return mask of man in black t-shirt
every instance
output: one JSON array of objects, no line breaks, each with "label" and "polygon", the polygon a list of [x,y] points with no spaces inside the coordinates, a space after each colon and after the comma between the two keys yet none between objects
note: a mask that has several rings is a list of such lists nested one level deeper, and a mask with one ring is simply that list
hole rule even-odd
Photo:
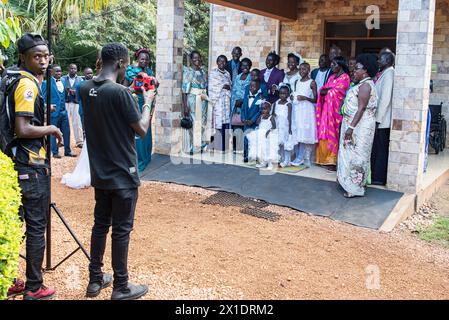
[{"label": "man in black t-shirt", "polygon": [[140,183],[137,170],[137,157],[135,143],[135,134],[144,138],[151,122],[150,107],[154,98],[154,91],[143,92],[145,103],[140,114],[137,103],[125,87],[117,83],[123,80],[126,68],[129,63],[128,51],[122,44],[112,43],[103,47],[101,54],[103,66],[101,72],[95,79],[83,82],[80,88],[80,94],[84,110],[84,120],[91,175],[91,183],[95,190],[95,198],[94,223],[91,240],[91,261],[89,266],[90,278],[86,293],[87,297],[96,297],[102,289],[110,285],[112,281],[111,275],[102,273],[103,259],[107,234],[112,224],[112,265],[114,273],[113,290],[111,300],[124,300],[137,299],[147,293],[148,289],[147,285],[135,285],[128,282],[127,262],[128,258],[129,235],[133,227],[134,215],[138,194],[138,187]]}]

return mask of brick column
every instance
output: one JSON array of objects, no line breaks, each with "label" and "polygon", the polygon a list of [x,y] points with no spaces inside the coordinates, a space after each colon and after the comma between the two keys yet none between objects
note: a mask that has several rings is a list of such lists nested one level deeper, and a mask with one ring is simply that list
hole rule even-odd
[{"label": "brick column", "polygon": [[408,193],[418,193],[421,187],[424,166],[426,125],[429,100],[429,88],[432,58],[435,11],[435,0],[399,0],[398,19],[396,69],[394,86],[392,124],[388,173],[388,188]]},{"label": "brick column", "polygon": [[181,111],[181,95],[183,52],[184,20],[184,0],[158,0],[157,7],[157,24],[156,75],[160,83],[158,91],[157,101],[155,113],[155,142],[154,149],[156,153],[169,154],[174,154],[179,153],[181,146],[181,134],[179,122]]}]

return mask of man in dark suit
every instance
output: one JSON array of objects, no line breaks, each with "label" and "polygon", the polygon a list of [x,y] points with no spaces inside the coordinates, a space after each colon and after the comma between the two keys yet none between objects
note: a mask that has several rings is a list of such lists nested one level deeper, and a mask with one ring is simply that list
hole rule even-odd
[{"label": "man in dark suit", "polygon": [[279,70],[276,66],[280,63],[280,57],[276,53],[272,52],[267,55],[266,61],[266,67],[268,68],[262,70],[260,74],[260,79],[261,83],[265,83],[268,90],[268,100],[271,104],[275,102],[279,99],[278,92],[278,85],[284,80],[285,74],[283,70]]},{"label": "man in dark suit", "polygon": [[319,91],[327,82],[327,81],[332,73],[332,69],[330,66],[330,60],[328,55],[324,54],[323,53],[320,57],[319,62],[319,68],[314,69],[311,73],[311,77],[317,84],[317,91]]},{"label": "man in dark suit", "polygon": [[[250,84],[250,88],[249,92],[246,92],[243,100],[243,104],[241,114],[241,118],[244,125],[244,133],[247,133],[248,130],[252,130],[256,128],[257,124],[257,120],[261,113],[259,104],[257,102],[263,98],[262,94],[260,90],[260,81],[252,80]],[[244,139],[244,163],[248,162],[248,141],[246,137]]]},{"label": "man in dark suit", "polygon": [[239,47],[234,47],[231,54],[232,55],[232,59],[228,61],[227,65],[226,66],[226,70],[230,73],[231,77],[231,82],[235,78],[241,73],[242,73],[242,67],[240,59],[242,55],[242,49]]},{"label": "man in dark suit", "polygon": [[[69,120],[65,104],[65,97],[64,86],[61,79],[62,73],[61,67],[55,64],[52,69],[52,76],[50,79],[52,93],[51,98],[52,111],[51,116],[51,124],[54,125],[60,129],[63,135],[64,147],[64,156],[72,157],[76,157],[76,155],[72,154],[70,146],[70,131]],[[51,136],[51,150],[54,158],[60,158],[58,145],[54,136]],[[47,84],[45,79],[42,84],[42,92],[44,97],[46,97]]]}]

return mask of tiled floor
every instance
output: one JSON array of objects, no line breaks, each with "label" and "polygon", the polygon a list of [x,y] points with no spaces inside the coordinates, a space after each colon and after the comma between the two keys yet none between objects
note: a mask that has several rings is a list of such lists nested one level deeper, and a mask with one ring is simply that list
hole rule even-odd
[{"label": "tiled floor", "polygon": [[445,172],[449,169],[449,150],[445,148],[445,151],[439,153],[438,155],[434,154],[429,154],[428,163],[428,167],[426,172],[423,177],[423,189],[430,185],[434,181]]},{"label": "tiled floor", "polygon": [[[447,170],[449,169],[449,149],[439,154],[429,154],[428,167],[423,179],[423,189],[429,185]],[[230,153],[224,154],[216,152],[214,153],[197,154],[193,156],[193,159],[206,161],[214,163],[223,163],[244,166],[249,166],[243,162],[243,155]],[[319,166],[313,165],[312,167],[301,171],[297,173],[281,172],[283,173],[318,179],[328,181],[336,181],[336,172],[331,172]],[[383,189],[386,187],[376,186],[370,186]]]}]

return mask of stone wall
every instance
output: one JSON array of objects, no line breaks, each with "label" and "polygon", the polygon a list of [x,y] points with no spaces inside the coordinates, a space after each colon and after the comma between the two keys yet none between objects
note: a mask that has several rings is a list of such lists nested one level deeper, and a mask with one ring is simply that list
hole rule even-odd
[{"label": "stone wall", "polygon": [[276,47],[276,20],[216,5],[212,5],[212,20],[210,59],[210,66],[215,66],[216,57],[221,54],[224,54],[231,58],[231,51],[236,46],[241,46],[243,53],[243,57],[247,57],[252,60],[254,68],[264,68],[266,55]]},{"label": "stone wall", "polygon": [[434,70],[431,77],[434,83],[434,92],[430,97],[430,104],[438,104],[443,101],[443,112],[447,120],[449,120],[449,0],[437,0],[436,5],[435,30],[434,38],[433,59]]}]

